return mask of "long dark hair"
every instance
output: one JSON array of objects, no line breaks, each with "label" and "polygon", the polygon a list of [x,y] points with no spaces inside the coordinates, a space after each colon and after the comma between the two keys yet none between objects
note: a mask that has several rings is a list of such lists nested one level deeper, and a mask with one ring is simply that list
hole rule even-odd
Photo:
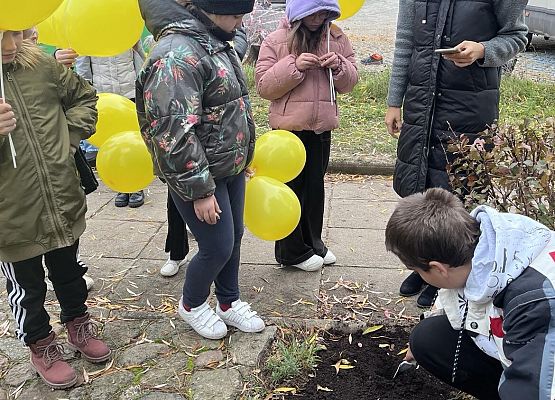
[{"label": "long dark hair", "polygon": [[320,44],[323,33],[326,28],[327,24],[323,24],[317,31],[312,32],[303,24],[302,19],[291,23],[291,28],[288,34],[288,47],[289,53],[297,55],[304,53],[315,53]]}]

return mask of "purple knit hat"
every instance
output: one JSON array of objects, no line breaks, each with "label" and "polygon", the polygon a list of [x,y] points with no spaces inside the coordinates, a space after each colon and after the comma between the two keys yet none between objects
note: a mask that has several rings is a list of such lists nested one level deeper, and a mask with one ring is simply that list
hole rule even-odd
[{"label": "purple knit hat", "polygon": [[341,14],[339,5],[337,0],[286,0],[286,15],[289,23],[295,22],[320,11],[330,11],[333,15],[327,22],[334,20],[340,17]]}]

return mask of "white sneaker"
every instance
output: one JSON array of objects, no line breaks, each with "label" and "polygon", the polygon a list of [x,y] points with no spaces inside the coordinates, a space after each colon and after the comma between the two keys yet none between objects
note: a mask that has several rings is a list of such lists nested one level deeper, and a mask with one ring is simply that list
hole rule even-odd
[{"label": "white sneaker", "polygon": [[313,256],[301,263],[293,265],[292,266],[300,269],[305,271],[312,272],[321,269],[324,263],[324,259],[321,257],[317,255],[313,255]]},{"label": "white sneaker", "polygon": [[337,260],[335,255],[328,249],[326,254],[323,259],[323,264],[326,265],[330,265],[336,263]]},{"label": "white sneaker", "polygon": [[251,333],[260,332],[265,329],[265,324],[262,319],[258,316],[256,312],[251,310],[250,305],[251,304],[238,300],[231,304],[231,308],[226,311],[222,311],[218,302],[216,309],[216,313],[227,325],[235,327],[244,332]]},{"label": "white sneaker", "polygon": [[[83,276],[84,281],[85,280],[87,291],[90,291],[94,285],[94,281],[93,278],[92,278],[86,274],[84,275]],[[47,286],[47,290],[50,291],[54,291],[54,288],[52,283],[48,277],[46,277],[45,280]]]},{"label": "white sneaker", "polygon": [[187,263],[196,255],[197,251],[192,251],[187,254],[184,260],[176,261],[169,259],[167,260],[160,270],[160,275],[167,277],[171,277],[177,274],[181,265],[183,265]]},{"label": "white sneaker", "polygon": [[87,291],[90,291],[94,285],[94,281],[92,277],[91,277],[86,274],[82,276],[85,281],[87,289]]},{"label": "white sneaker", "polygon": [[200,306],[195,308],[191,308],[191,311],[187,311],[183,306],[182,297],[179,302],[178,312],[182,319],[188,324],[200,335],[208,339],[221,339],[227,335],[227,326],[209,305],[207,301]]}]

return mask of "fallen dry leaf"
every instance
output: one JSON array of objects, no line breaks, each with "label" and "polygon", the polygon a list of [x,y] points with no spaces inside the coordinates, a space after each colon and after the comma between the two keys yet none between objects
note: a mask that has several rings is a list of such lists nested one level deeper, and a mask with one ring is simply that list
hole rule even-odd
[{"label": "fallen dry leaf", "polygon": [[317,385],[317,391],[332,392],[333,392],[333,390],[327,387],[323,387],[319,385]]},{"label": "fallen dry leaf", "polygon": [[375,332],[383,328],[383,325],[376,325],[369,327],[364,330],[362,334],[364,335]]}]

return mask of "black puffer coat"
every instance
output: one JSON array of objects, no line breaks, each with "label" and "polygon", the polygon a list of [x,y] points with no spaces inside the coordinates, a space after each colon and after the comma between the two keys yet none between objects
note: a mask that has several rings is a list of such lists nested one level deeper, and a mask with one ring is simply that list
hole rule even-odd
[{"label": "black puffer coat", "polygon": [[394,189],[402,197],[433,187],[450,188],[448,177],[445,171],[447,160],[451,155],[446,152],[448,142],[462,133],[474,139],[499,117],[499,104],[500,68],[484,68],[475,63],[463,69],[435,54],[434,49],[452,47],[466,40],[478,42],[488,41],[496,36],[499,28],[493,9],[492,0],[416,0],[414,20],[414,48],[410,64],[409,81],[403,105],[403,125],[398,145],[394,182]]}]

